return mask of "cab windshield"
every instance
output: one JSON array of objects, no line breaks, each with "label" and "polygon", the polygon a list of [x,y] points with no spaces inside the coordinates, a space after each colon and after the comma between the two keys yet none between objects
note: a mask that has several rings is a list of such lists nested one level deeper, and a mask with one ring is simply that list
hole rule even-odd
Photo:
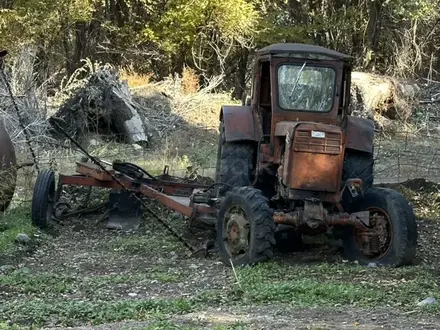
[{"label": "cab windshield", "polygon": [[279,104],[282,109],[287,110],[312,111],[315,112],[327,112],[332,109],[335,86],[336,78],[336,73],[334,69],[329,67],[316,66],[310,65],[306,62],[302,63],[286,64],[280,66],[278,70],[278,84]]}]

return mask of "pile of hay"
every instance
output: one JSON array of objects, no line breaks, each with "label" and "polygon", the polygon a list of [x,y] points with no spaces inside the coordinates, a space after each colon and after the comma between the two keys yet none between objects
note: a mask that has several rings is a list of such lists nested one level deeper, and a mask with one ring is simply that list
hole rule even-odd
[{"label": "pile of hay", "polygon": [[418,94],[420,89],[417,85],[402,83],[393,78],[361,72],[353,72],[351,77],[352,81],[351,90],[351,110],[353,115],[374,120],[377,128],[385,128],[390,124],[390,120],[406,121],[412,115],[413,107],[413,103]]}]

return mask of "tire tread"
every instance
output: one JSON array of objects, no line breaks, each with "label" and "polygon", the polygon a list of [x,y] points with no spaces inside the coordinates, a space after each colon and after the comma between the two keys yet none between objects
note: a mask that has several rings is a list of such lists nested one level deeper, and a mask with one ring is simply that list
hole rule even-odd
[{"label": "tire tread", "polygon": [[223,243],[222,238],[223,234],[222,232],[224,217],[227,208],[234,204],[247,205],[248,209],[247,216],[249,222],[251,222],[251,241],[253,240],[253,244],[251,243],[251,250],[242,258],[232,262],[237,266],[249,264],[251,265],[268,260],[273,257],[273,251],[276,243],[274,235],[276,226],[272,218],[272,213],[269,207],[269,201],[260,190],[249,186],[244,187],[236,187],[226,193],[226,197],[220,210],[217,230],[220,248],[220,253],[225,264],[229,265],[229,260],[230,256],[222,246]]},{"label": "tire tread", "polygon": [[33,224],[40,228],[44,228],[49,225],[47,217],[48,197],[52,184],[55,185],[55,179],[54,172],[48,169],[44,169],[38,176],[34,188],[33,196],[32,201],[32,207],[31,216]]}]

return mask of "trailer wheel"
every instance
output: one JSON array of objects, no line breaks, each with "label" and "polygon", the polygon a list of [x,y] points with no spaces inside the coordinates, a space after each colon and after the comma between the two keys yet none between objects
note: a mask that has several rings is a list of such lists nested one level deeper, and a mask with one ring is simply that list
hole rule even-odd
[{"label": "trailer wheel", "polygon": [[44,169],[38,176],[34,188],[32,203],[32,221],[34,225],[41,228],[45,228],[49,225],[53,212],[55,196],[55,179],[54,172],[48,169]]},{"label": "trailer wheel", "polygon": [[228,192],[220,208],[219,213],[217,227],[217,237],[220,254],[223,262],[227,265],[231,266],[231,261],[234,266],[250,265],[258,263],[266,260],[272,258],[274,247],[276,243],[274,236],[276,226],[272,218],[272,214],[268,205],[268,199],[263,195],[261,191],[252,187],[237,187]]},{"label": "trailer wheel", "polygon": [[378,265],[396,267],[411,264],[416,256],[417,239],[418,235],[414,212],[408,201],[399,193],[391,189],[377,188],[373,188],[365,194],[363,198],[356,207],[357,211],[370,210],[370,230],[366,231],[362,231],[354,228],[347,228],[344,233],[343,247],[346,257],[350,260],[358,260],[361,264],[374,263]]},{"label": "trailer wheel", "polygon": [[254,155],[254,149],[253,145],[245,142],[226,142],[225,137],[224,124],[222,121],[219,129],[220,133],[217,156],[216,173],[216,182],[223,183],[226,185],[218,185],[218,194],[223,195],[233,187],[251,186],[252,185],[254,165],[253,163]]}]

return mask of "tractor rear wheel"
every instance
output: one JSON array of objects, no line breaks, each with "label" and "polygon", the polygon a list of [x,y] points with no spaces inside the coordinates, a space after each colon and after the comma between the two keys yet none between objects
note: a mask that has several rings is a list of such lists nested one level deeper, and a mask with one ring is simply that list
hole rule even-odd
[{"label": "tractor rear wheel", "polygon": [[217,237],[220,254],[223,262],[227,265],[231,266],[231,261],[234,266],[251,265],[272,258],[274,247],[276,243],[274,236],[276,226],[272,218],[272,213],[268,205],[269,201],[260,190],[250,187],[236,187],[227,193],[219,211],[217,227]]},{"label": "tractor rear wheel", "polygon": [[220,195],[224,195],[229,190],[233,187],[252,186],[254,163],[253,164],[254,157],[254,149],[253,145],[245,142],[226,142],[223,122],[220,123],[220,133],[217,158],[216,175],[216,182],[226,184],[224,185],[219,185],[218,191]]},{"label": "tractor rear wheel", "polygon": [[370,211],[370,230],[364,231],[354,228],[347,228],[344,233],[343,246],[346,257],[350,260],[358,260],[361,264],[373,263],[384,266],[391,266],[396,267],[411,264],[415,258],[417,243],[417,226],[413,209],[406,199],[399,193],[391,189],[377,188],[371,188],[364,196],[355,207],[357,211],[362,211],[366,210]]}]

